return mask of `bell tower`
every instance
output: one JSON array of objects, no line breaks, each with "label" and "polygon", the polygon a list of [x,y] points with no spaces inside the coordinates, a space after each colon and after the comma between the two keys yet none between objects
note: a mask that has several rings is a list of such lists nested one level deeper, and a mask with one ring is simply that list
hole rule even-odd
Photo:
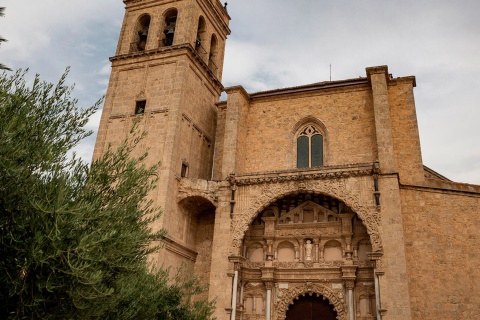
[{"label": "bell tower", "polygon": [[115,56],[111,57],[112,69],[94,152],[94,159],[104,153],[109,145],[116,146],[128,136],[134,121],[138,121],[141,130],[147,132],[147,136],[141,143],[139,153],[148,150],[147,165],[161,161],[158,187],[151,196],[164,212],[154,229],[163,227],[168,230],[168,244],[157,259],[161,262],[166,261],[175,266],[184,261],[196,261],[195,242],[190,240],[188,218],[176,202],[179,181],[184,177],[211,180],[217,116],[216,104],[223,89],[221,82],[226,37],[230,34],[229,24],[230,18],[224,6],[217,0],[124,0],[126,10]]}]

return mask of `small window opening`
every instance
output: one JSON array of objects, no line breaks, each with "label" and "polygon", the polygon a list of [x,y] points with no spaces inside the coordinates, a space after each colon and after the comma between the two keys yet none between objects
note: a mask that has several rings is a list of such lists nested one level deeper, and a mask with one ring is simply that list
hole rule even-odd
[{"label": "small window opening", "polygon": [[137,40],[135,44],[137,51],[144,51],[146,47],[150,22],[150,17],[149,15],[145,15],[141,17],[140,16],[137,27]]},{"label": "small window opening", "polygon": [[174,38],[176,25],[177,15],[177,11],[173,9],[173,10],[168,11],[165,16],[165,26],[164,31],[163,31],[165,36],[163,40],[163,45],[165,46],[169,46],[173,45]]},{"label": "small window opening", "polygon": [[323,137],[317,129],[313,126],[309,125],[302,131],[297,139],[297,168],[305,168],[321,166],[323,165]]},{"label": "small window opening", "polygon": [[183,162],[182,164],[181,173],[181,177],[187,177],[188,175],[188,169],[189,167],[187,163]]},{"label": "small window opening", "polygon": [[144,114],[145,112],[146,104],[146,100],[141,100],[136,102],[135,113],[136,114]]}]

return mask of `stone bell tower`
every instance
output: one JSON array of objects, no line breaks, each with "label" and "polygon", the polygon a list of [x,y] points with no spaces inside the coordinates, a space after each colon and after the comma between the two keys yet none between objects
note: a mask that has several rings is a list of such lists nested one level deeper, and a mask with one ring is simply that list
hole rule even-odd
[{"label": "stone bell tower", "polygon": [[140,129],[148,133],[140,146],[138,152],[148,151],[147,165],[161,161],[158,187],[151,196],[164,212],[154,229],[162,227],[168,229],[167,245],[158,258],[159,262],[166,261],[174,266],[184,261],[195,261],[197,256],[189,230],[188,216],[184,214],[176,202],[179,181],[184,177],[209,180],[211,178],[217,114],[216,106],[223,88],[221,82],[226,37],[230,34],[229,23],[230,18],[224,6],[217,0],[124,0],[126,10],[115,56],[111,57],[112,70],[94,153],[94,159],[104,153],[109,145],[116,146],[129,135],[133,122],[138,119]]}]

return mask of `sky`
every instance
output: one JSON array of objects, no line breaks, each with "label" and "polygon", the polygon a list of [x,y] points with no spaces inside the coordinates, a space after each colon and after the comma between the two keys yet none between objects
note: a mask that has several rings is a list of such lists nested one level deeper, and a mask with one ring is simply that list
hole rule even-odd
[{"label": "sky", "polygon": [[[365,76],[365,67],[387,65],[394,77],[416,75],[415,98],[424,165],[455,181],[480,184],[480,23],[480,1],[476,0],[327,0],[228,0],[228,11],[231,17],[230,28],[232,32],[227,41],[223,80],[224,86],[242,85],[250,92],[300,85],[330,80],[330,66],[332,81]],[[90,106],[105,94],[110,72],[109,57],[114,55],[124,13],[124,5],[122,0],[0,0],[0,6],[6,7],[5,17],[0,18],[0,34],[9,41],[0,46],[0,62],[13,69],[30,68],[29,77],[37,73],[45,80],[56,83],[66,68],[70,66],[68,82],[75,85],[74,96],[78,98],[80,107]],[[90,161],[101,113],[98,111],[86,126],[95,133],[76,148],[76,152],[86,160]]]}]

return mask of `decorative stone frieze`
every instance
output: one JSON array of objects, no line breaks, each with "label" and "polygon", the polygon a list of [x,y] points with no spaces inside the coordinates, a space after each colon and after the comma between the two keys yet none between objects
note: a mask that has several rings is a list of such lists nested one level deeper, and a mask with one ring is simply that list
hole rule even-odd
[{"label": "decorative stone frieze", "polygon": [[307,282],[303,284],[289,284],[288,289],[280,288],[278,290],[278,301],[276,306],[277,320],[284,320],[286,317],[286,313],[290,305],[293,304],[295,299],[302,295],[309,294],[314,294],[323,296],[324,299],[328,299],[329,302],[334,308],[337,313],[337,320],[346,320],[347,318],[346,306],[343,302],[343,292],[342,288],[335,290],[322,284]]},{"label": "decorative stone frieze", "polygon": [[192,179],[184,178],[180,180],[179,185],[177,200],[179,202],[187,198],[192,197],[200,197],[204,198],[208,200],[216,207],[218,203],[218,197],[217,195],[219,187],[223,184],[220,182],[209,181],[200,179]]}]

